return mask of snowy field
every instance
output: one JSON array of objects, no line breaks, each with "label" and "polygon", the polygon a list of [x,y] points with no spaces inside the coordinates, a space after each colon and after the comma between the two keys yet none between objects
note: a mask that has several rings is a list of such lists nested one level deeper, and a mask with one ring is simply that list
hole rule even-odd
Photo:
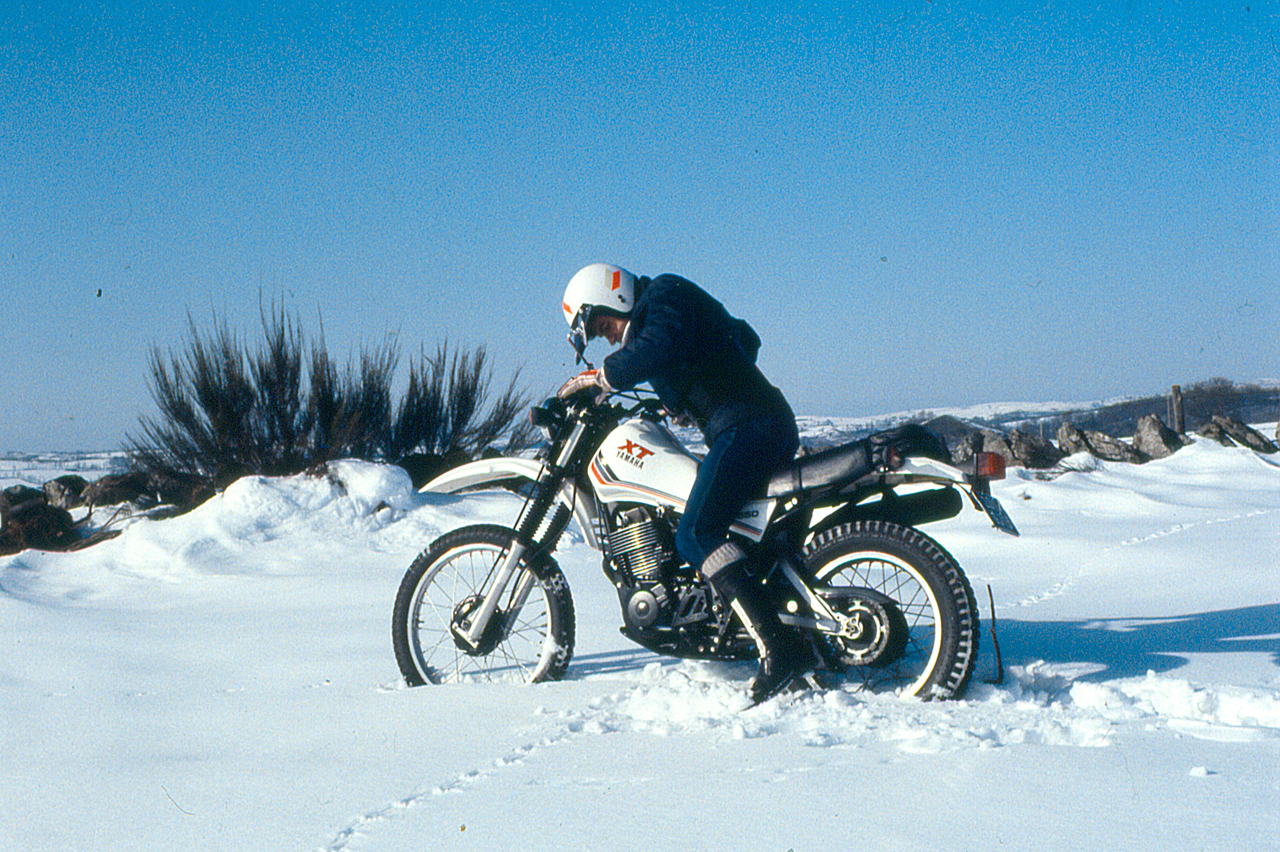
[{"label": "snowy field", "polygon": [[[7,850],[795,850],[1280,850],[1280,459],[1200,440],[1170,458],[1138,467],[1104,463],[1048,481],[1019,469],[993,488],[1024,535],[1003,537],[974,511],[926,528],[959,558],[983,601],[992,586],[1008,679],[995,686],[989,640],[967,700],[942,704],[840,691],[788,696],[740,713],[750,667],[678,662],[653,656],[620,637],[616,597],[575,529],[557,554],[573,589],[579,624],[578,650],[567,681],[542,685],[475,684],[407,689],[400,682],[388,632],[399,578],[418,550],[449,528],[475,522],[509,522],[517,507],[511,496],[418,496],[398,469],[352,462],[337,466],[337,479],[245,479],[186,517],[134,521],[120,537],[78,554],[25,553],[0,559],[0,848]],[[0,487],[25,478],[12,463],[0,471]]]}]

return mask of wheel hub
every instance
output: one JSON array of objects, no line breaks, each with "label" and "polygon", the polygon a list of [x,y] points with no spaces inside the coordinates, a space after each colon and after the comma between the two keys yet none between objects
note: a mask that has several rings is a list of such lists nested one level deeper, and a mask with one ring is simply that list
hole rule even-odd
[{"label": "wheel hub", "polygon": [[479,640],[478,645],[473,647],[466,637],[472,626],[472,617],[479,609],[484,601],[481,595],[473,595],[456,604],[450,624],[450,631],[456,647],[469,656],[486,656],[493,652],[501,640],[504,632],[503,628],[505,619],[502,611],[495,611]]},{"label": "wheel hub", "polygon": [[844,617],[843,630],[833,638],[849,664],[876,667],[887,666],[900,659],[907,645],[909,629],[901,610],[892,599],[868,589],[841,589],[826,597],[840,615]]}]

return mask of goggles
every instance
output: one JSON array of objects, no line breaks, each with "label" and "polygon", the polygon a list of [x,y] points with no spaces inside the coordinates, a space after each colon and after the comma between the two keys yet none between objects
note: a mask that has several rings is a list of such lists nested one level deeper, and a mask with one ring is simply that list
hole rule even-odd
[{"label": "goggles", "polygon": [[590,338],[589,330],[591,317],[594,306],[589,304],[583,304],[575,315],[568,334],[568,341],[576,353],[575,365],[585,362],[589,368],[593,365],[585,359],[585,350]]}]

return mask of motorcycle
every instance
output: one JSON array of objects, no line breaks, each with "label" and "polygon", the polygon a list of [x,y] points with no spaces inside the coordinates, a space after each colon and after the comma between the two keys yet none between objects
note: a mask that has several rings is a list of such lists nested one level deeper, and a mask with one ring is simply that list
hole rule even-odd
[{"label": "motorcycle", "polygon": [[[617,591],[625,636],[657,654],[705,660],[746,660],[757,656],[756,646],[731,609],[676,552],[673,536],[700,462],[672,433],[657,400],[632,392],[598,400],[585,396],[549,400],[531,410],[531,420],[549,439],[538,457],[480,459],[447,472],[424,486],[423,492],[452,493],[502,486],[526,498],[515,527],[473,524],[439,536],[409,567],[398,589],[391,628],[398,667],[409,685],[488,679],[548,681],[564,677],[575,649],[575,613],[570,587],[553,554],[570,521],[575,519],[588,545],[602,553],[602,570]],[[960,698],[973,675],[979,648],[979,611],[970,583],[955,558],[917,526],[959,515],[966,500],[1005,533],[1018,533],[988,485],[1005,474],[1002,457],[980,452],[963,467],[952,465],[944,444],[921,426],[907,426],[801,457],[772,475],[764,491],[748,500],[729,531],[753,556],[753,566],[782,622],[807,636],[817,670],[834,678],[855,679],[867,689],[931,698]]]}]

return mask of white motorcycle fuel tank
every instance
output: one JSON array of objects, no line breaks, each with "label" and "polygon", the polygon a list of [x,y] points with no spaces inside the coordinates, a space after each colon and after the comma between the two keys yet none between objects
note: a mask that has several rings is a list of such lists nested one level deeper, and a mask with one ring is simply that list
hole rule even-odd
[{"label": "white motorcycle fuel tank", "polygon": [[[682,514],[698,471],[699,461],[662,424],[636,419],[621,424],[606,437],[591,462],[589,472],[599,498],[607,504],[634,503],[671,507]],[[760,541],[776,504],[775,500],[762,499],[748,502],[730,529],[755,541]]]}]

